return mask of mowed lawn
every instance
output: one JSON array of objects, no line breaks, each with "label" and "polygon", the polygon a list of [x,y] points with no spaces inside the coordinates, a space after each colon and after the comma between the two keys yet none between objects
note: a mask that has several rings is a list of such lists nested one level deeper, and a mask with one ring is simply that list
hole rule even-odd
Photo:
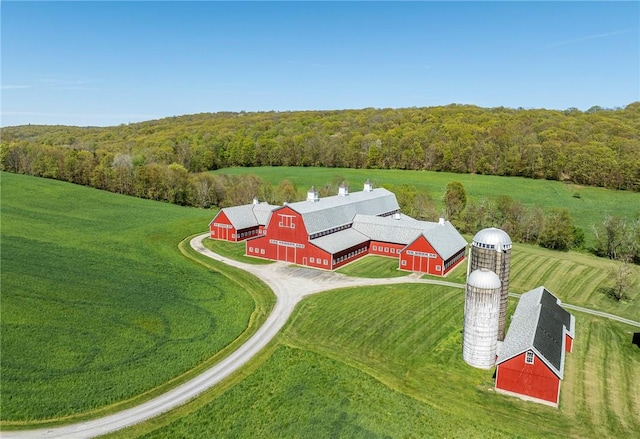
[{"label": "mowed lawn", "polygon": [[251,174],[256,175],[275,185],[286,178],[294,183],[302,199],[311,185],[317,188],[338,180],[344,180],[349,183],[351,191],[360,191],[365,181],[369,178],[377,187],[399,186],[405,184],[418,190],[428,192],[439,206],[443,208],[442,197],[449,182],[458,181],[462,183],[469,199],[494,198],[500,195],[507,195],[527,206],[540,206],[543,210],[548,211],[553,208],[567,208],[577,226],[583,229],[589,241],[592,242],[592,225],[601,223],[607,213],[632,220],[640,213],[640,193],[576,185],[554,181],[529,179],[518,177],[508,177],[423,171],[302,167],[256,167],[254,168],[224,168],[214,172],[224,174]]},{"label": "mowed lawn", "polygon": [[117,404],[158,388],[208,360],[243,334],[257,305],[245,287],[184,257],[178,249],[179,242],[190,234],[206,230],[213,212],[127,197],[52,180],[2,173],[1,228],[1,276],[2,288],[0,366],[2,371],[0,409],[3,428],[20,426],[39,420],[57,420],[70,415],[99,414],[98,409],[117,409]]},{"label": "mowed lawn", "polygon": [[634,328],[576,312],[576,336],[573,353],[568,353],[559,409],[496,394],[493,389],[492,371],[474,369],[463,362],[461,354],[462,323],[464,294],[462,290],[432,285],[389,286],[338,290],[310,297],[300,304],[285,331],[251,366],[228,384],[167,415],[113,435],[117,437],[173,438],[178,437],[291,437],[394,438],[398,437],[497,438],[608,438],[637,437],[640,426],[640,349],[630,343]]}]

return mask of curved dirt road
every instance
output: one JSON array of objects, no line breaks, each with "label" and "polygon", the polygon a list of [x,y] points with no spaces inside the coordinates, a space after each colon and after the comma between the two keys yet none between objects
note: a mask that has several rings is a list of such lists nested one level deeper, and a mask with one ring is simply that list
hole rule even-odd
[{"label": "curved dirt road", "polygon": [[[294,269],[287,264],[280,262],[267,265],[251,265],[226,258],[208,250],[202,245],[202,240],[208,237],[208,233],[193,238],[190,243],[195,250],[204,255],[249,272],[262,280],[272,289],[276,296],[276,302],[272,311],[262,327],[245,343],[223,360],[200,375],[168,392],[135,407],[97,419],[63,426],[35,430],[13,431],[2,431],[0,435],[3,439],[23,438],[91,438],[128,427],[159,415],[185,403],[218,383],[240,368],[269,343],[286,323],[296,305],[303,297],[323,291],[346,287],[406,283],[428,283],[464,289],[464,285],[444,281],[420,279],[418,275],[412,275],[396,278],[374,279],[352,278],[333,272],[326,272],[299,267]],[[580,311],[602,316],[640,327],[640,323],[597,311],[580,308]],[[563,304],[567,307],[578,308]]]}]

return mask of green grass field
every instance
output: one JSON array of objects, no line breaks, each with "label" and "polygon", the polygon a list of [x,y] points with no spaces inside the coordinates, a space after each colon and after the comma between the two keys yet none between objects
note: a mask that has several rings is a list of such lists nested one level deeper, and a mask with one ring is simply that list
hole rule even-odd
[{"label": "green grass field", "polygon": [[208,238],[203,241],[204,246],[208,249],[223,256],[242,262],[257,265],[271,264],[273,261],[245,256],[246,250],[246,246],[245,242],[236,243],[225,241],[215,240]]},{"label": "green grass field", "polygon": [[441,200],[449,181],[459,181],[464,185],[468,198],[473,199],[506,195],[528,206],[536,205],[547,211],[553,208],[568,208],[576,225],[583,229],[588,238],[591,239],[593,225],[602,221],[607,213],[631,219],[640,213],[640,193],[574,185],[555,181],[529,179],[517,177],[506,177],[424,171],[418,171],[300,167],[259,167],[255,168],[224,168],[214,172],[225,174],[254,174],[275,185],[286,178],[295,184],[302,199],[310,186],[320,187],[337,179],[348,181],[352,191],[360,191],[364,182],[369,179],[377,186],[399,186],[405,184],[414,187],[419,191],[427,191],[442,208]]},{"label": "green grass field", "polygon": [[[73,422],[88,416],[95,417],[141,401],[211,364],[247,337],[251,329],[260,325],[274,301],[264,284],[243,272],[196,255],[181,240],[204,229],[213,216],[212,212],[125,197],[55,181],[2,173],[2,275],[0,412],[2,428],[22,428],[57,421]],[[634,437],[640,429],[640,351],[629,342],[635,328],[578,313],[574,353],[568,354],[559,410],[493,393],[491,373],[467,367],[460,357],[463,290],[429,285],[398,285],[331,291],[303,300],[282,334],[252,362],[221,385],[168,414],[112,435],[116,437],[512,437]],[[610,261],[578,253],[559,253],[525,245],[514,245],[511,290],[521,293],[542,284],[568,303],[592,307],[640,321],[640,276],[636,270],[636,287],[629,300],[618,304],[597,291],[606,281]],[[345,274],[369,277],[404,275],[390,258],[368,257],[343,268]],[[244,259],[244,245],[210,242],[206,244],[230,257]],[[446,280],[463,283],[467,268],[463,263]]]},{"label": "green grass field", "polygon": [[[138,396],[148,397],[184,379],[192,369],[215,360],[215,355],[245,335],[248,325],[259,326],[271,307],[272,293],[260,282],[251,283],[252,276],[231,274],[236,280],[195,263],[182,255],[177,243],[190,234],[204,230],[213,216],[211,212],[122,196],[56,181],[2,173],[2,249],[1,368],[2,372],[0,410],[3,428],[23,426],[39,421],[72,420],[73,416],[95,416],[139,401]],[[253,298],[263,295],[258,306]]]},{"label": "green grass field", "polygon": [[400,277],[409,275],[411,272],[402,271],[398,269],[398,259],[374,255],[367,255],[367,256],[359,259],[337,270],[337,272],[350,276],[368,278],[377,278]]},{"label": "green grass field", "polygon": [[[512,255],[510,291],[517,293],[524,293],[542,285],[546,287],[563,301],[572,304],[602,311],[640,321],[640,268],[632,267],[632,287],[627,291],[628,299],[619,302],[602,293],[602,287],[612,286],[609,270],[621,263],[583,253],[551,251],[534,245],[514,244]],[[399,270],[397,259],[373,255],[367,255],[336,271],[349,276],[368,278],[401,277],[411,273]],[[210,240],[206,240],[205,244],[213,250],[236,260],[253,263],[269,262],[244,256],[244,244]],[[467,261],[465,261],[448,274],[444,280],[461,284],[466,282]],[[442,280],[441,277],[424,275],[423,278]],[[471,241],[472,237],[466,236],[467,241]]]},{"label": "green grass field", "polygon": [[461,359],[463,296],[462,290],[426,285],[408,287],[392,286],[339,290],[314,296],[301,303],[283,334],[252,365],[225,385],[168,415],[113,435],[119,437],[171,438],[178,437],[362,437],[533,438],[607,438],[634,437],[640,429],[640,350],[630,343],[633,328],[606,320],[577,313],[575,351],[567,355],[566,378],[562,385],[560,409],[556,409],[497,394],[492,389],[492,372],[468,367]]}]

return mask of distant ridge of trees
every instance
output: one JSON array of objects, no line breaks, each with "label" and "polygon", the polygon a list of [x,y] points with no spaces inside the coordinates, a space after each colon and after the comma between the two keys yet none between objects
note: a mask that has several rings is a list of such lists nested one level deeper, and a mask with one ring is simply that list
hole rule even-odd
[{"label": "distant ridge of trees", "polygon": [[[415,169],[551,179],[624,190],[640,191],[640,102],[634,102],[623,108],[609,109],[594,107],[584,112],[573,108],[564,111],[536,109],[483,108],[467,105],[453,105],[425,108],[379,109],[368,108],[360,110],[197,114],[111,127],[27,126],[2,128],[0,166],[7,171],[59,179],[149,198],[165,198],[180,204],[197,204],[186,200],[187,194],[178,189],[185,179],[193,181],[195,173],[231,166],[311,166],[388,169]],[[165,189],[155,189],[159,178],[164,180]]]}]

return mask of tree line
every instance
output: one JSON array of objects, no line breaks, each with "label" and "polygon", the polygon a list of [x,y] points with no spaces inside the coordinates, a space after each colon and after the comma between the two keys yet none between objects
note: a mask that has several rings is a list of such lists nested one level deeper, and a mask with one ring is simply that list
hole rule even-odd
[{"label": "tree line", "polygon": [[[575,226],[568,209],[555,208],[546,213],[538,206],[526,206],[505,194],[492,198],[485,198],[468,202],[463,184],[456,182],[452,182],[447,185],[443,198],[445,206],[445,214],[462,233],[474,234],[478,231],[488,227],[498,227],[508,233],[514,242],[537,244],[548,249],[564,251],[572,249],[584,249],[585,239],[585,231]],[[625,262],[640,264],[640,215],[630,221],[611,215],[605,215],[601,223],[592,225],[596,244],[586,249],[595,255]]]},{"label": "tree line", "polygon": [[[210,113],[176,117],[112,127],[29,126],[7,127],[2,130],[2,167],[13,172],[56,175],[79,173],[86,184],[90,184],[89,168],[102,167],[104,172],[120,173],[130,168],[137,172],[154,172],[154,167],[165,170],[170,177],[184,169],[190,174],[232,166],[311,166],[388,169],[414,169],[551,179],[609,188],[640,191],[640,101],[615,109],[592,108],[584,112],[574,109],[563,111],[536,109],[482,108],[466,105],[456,105],[422,108],[287,112],[229,113]],[[172,171],[165,169],[172,165],[180,166]]]}]

